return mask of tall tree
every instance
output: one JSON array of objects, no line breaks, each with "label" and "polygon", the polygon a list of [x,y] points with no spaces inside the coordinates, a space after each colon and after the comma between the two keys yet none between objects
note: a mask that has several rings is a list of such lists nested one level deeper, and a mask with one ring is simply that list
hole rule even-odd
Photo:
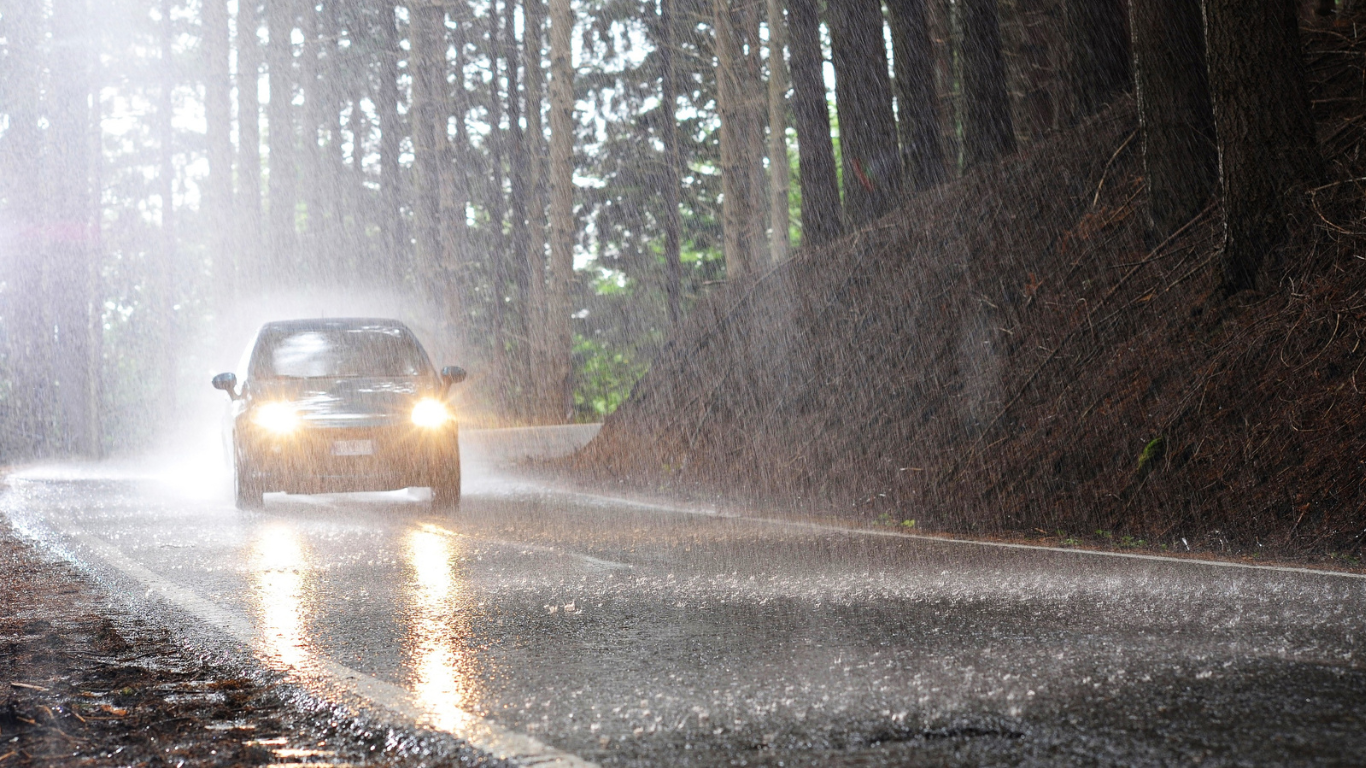
[{"label": "tall tree", "polygon": [[346,197],[345,159],[342,132],[342,116],[348,101],[347,89],[351,80],[345,54],[349,47],[342,12],[342,2],[331,0],[323,4],[319,22],[320,26],[319,47],[321,57],[317,104],[319,113],[317,119],[320,125],[320,172],[322,215],[325,221],[319,261],[329,267],[334,264],[340,265],[344,276],[356,275],[362,266],[356,248],[349,246],[345,239]]},{"label": "tall tree", "polygon": [[[1125,26],[1126,0],[1067,0],[1064,4],[1065,27],[1068,50],[1068,79],[1072,95],[1071,118],[1075,121],[1095,113],[1116,95],[1128,89],[1131,82],[1131,60]],[[1136,0],[1141,5],[1145,0]]]},{"label": "tall tree", "polygon": [[[502,46],[507,64],[507,80],[506,97],[509,131],[509,191],[512,255],[517,287],[517,304],[524,309],[529,302],[531,272],[524,255],[527,251],[529,239],[527,227],[527,196],[530,168],[526,136],[522,126],[522,109],[520,87],[521,56],[516,35],[516,2],[509,0],[504,5],[504,21],[505,39]],[[521,326],[519,332],[524,339],[530,330],[525,312],[520,315]]]},{"label": "tall tree", "polygon": [[1284,243],[1287,237],[1285,197],[1294,186],[1317,178],[1323,172],[1306,88],[1305,71],[1294,4],[1282,1],[1248,4],[1240,0],[1205,0],[1206,40],[1210,85],[1219,149],[1220,181],[1225,217],[1225,238],[1222,259],[1224,291],[1231,293],[1253,287],[1264,256]]},{"label": "tall tree", "polygon": [[[507,383],[511,374],[507,359],[508,336],[507,317],[509,309],[507,299],[516,268],[512,262],[507,220],[508,199],[505,195],[504,172],[510,129],[503,129],[504,102],[500,87],[507,70],[506,46],[502,42],[502,21],[496,0],[490,0],[487,13],[487,41],[490,76],[487,86],[488,132],[484,140],[489,153],[489,172],[484,194],[485,206],[489,219],[488,235],[491,247],[487,251],[491,259],[490,282],[492,301],[488,306],[493,328],[491,342],[492,366],[498,377]],[[509,387],[499,387],[498,395],[506,407],[512,404],[507,398]],[[505,7],[512,0],[503,0]]]},{"label": "tall tree", "polygon": [[237,250],[237,286],[248,291],[261,285],[260,276],[262,248],[262,221],[259,81],[262,58],[259,36],[260,20],[258,0],[238,0],[236,44],[238,66],[237,87],[238,119],[237,169],[238,183],[235,210],[236,220],[234,244]]},{"label": "tall tree", "polygon": [[466,119],[470,109],[470,94],[466,79],[467,60],[466,43],[472,19],[472,12],[466,0],[448,7],[448,17],[454,16],[457,23],[451,35],[451,44],[454,49],[453,80],[446,89],[447,101],[443,109],[452,118],[449,122],[454,131],[448,131],[447,160],[443,163],[442,230],[443,246],[455,261],[451,277],[452,289],[459,295],[458,303],[463,312],[469,288],[463,276],[468,266],[470,229],[468,222],[468,209],[471,198],[469,171],[473,153]]},{"label": "tall tree", "polygon": [[446,12],[443,5],[432,2],[410,4],[409,13],[411,53],[412,101],[409,118],[413,147],[414,187],[412,197],[416,275],[422,293],[445,308],[448,318],[459,318],[459,312],[450,306],[455,297],[449,289],[448,279],[449,259],[442,246],[440,213],[442,167],[446,154],[448,113],[444,109],[447,80]]},{"label": "tall tree", "polygon": [[[468,3],[463,0],[458,3],[447,3],[447,19],[456,22],[454,30],[448,25],[448,45],[455,49],[454,63],[446,65],[453,75],[450,82],[443,81],[439,106],[441,115],[438,142],[441,154],[440,197],[441,222],[440,235],[443,251],[448,262],[448,289],[453,295],[451,306],[456,313],[465,313],[468,292],[463,275],[469,256],[468,206],[470,197],[467,167],[470,161],[469,137],[466,122],[469,98],[465,75],[465,37],[471,12]],[[464,318],[459,314],[451,316],[452,333],[456,341],[463,343]]]},{"label": "tall tree", "polygon": [[887,0],[888,14],[892,33],[898,125],[907,184],[911,190],[920,191],[941,183],[946,177],[946,172],[935,84],[935,63],[925,0]]},{"label": "tall tree", "polygon": [[1218,183],[1218,159],[1205,56],[1204,29],[1200,0],[1133,0],[1130,5],[1134,68],[1148,197],[1148,237],[1154,244],[1163,240],[1205,208]]},{"label": "tall tree", "polygon": [[396,4],[393,0],[379,0],[380,65],[376,97],[376,109],[379,121],[380,139],[380,228],[382,233],[384,262],[390,266],[389,278],[394,285],[400,282],[407,266],[408,245],[401,209],[404,194],[400,168],[403,128],[398,111],[400,69],[399,64],[403,57],[397,25]]},{"label": "tall tree", "polygon": [[217,298],[221,306],[229,306],[236,293],[237,275],[233,250],[230,246],[233,202],[231,118],[231,75],[229,67],[229,18],[226,0],[204,0],[201,12],[203,28],[205,138],[209,175],[204,189],[203,206],[206,226],[212,234],[209,243],[209,253],[215,277]]},{"label": "tall tree", "polygon": [[554,414],[557,420],[565,420],[572,412],[572,337],[570,296],[573,277],[573,245],[576,227],[573,212],[573,191],[574,70],[572,58],[572,34],[574,19],[570,0],[550,0],[550,37],[551,69],[549,86],[551,135],[549,153],[550,211],[550,262],[547,303],[548,358],[546,364],[548,391],[558,407]]},{"label": "tall tree", "polygon": [[269,176],[269,223],[268,230],[271,273],[273,277],[295,278],[294,259],[297,178],[296,155],[296,136],[292,105],[294,88],[292,38],[294,26],[294,0],[266,0],[268,35],[266,56],[269,81],[268,126]]},{"label": "tall tree", "polygon": [[844,0],[827,6],[836,83],[837,109],[839,120],[845,216],[855,226],[890,212],[901,189],[902,171],[883,31],[883,18],[878,0]]},{"label": "tall tree", "polygon": [[87,439],[93,448],[92,458],[104,458],[105,416],[103,402],[105,376],[103,303],[104,291],[103,271],[105,252],[102,200],[105,187],[105,170],[102,90],[100,33],[96,32],[92,20],[87,20],[88,119],[86,123],[89,183],[87,188],[89,221],[86,249],[88,265],[88,294],[90,298],[87,351],[88,371],[86,392],[88,423]]},{"label": "tall tree", "polygon": [[661,90],[661,131],[664,148],[664,165],[661,180],[664,203],[664,225],[665,292],[670,325],[676,328],[681,319],[682,272],[681,251],[682,218],[681,211],[681,159],[677,118],[678,100],[678,80],[676,61],[678,38],[676,0],[659,0],[659,51]]},{"label": "tall tree", "polygon": [[53,189],[48,201],[56,219],[48,229],[51,294],[55,309],[55,327],[58,344],[54,362],[61,418],[61,447],[65,452],[92,457],[98,453],[99,416],[91,397],[97,373],[90,350],[90,330],[95,303],[89,236],[92,220],[89,170],[89,59],[81,53],[89,41],[87,0],[54,0],[52,7],[52,46],[49,124],[52,164],[48,177]]},{"label": "tall tree", "polygon": [[52,416],[52,320],[44,292],[45,243],[43,233],[50,226],[47,217],[51,214],[46,185],[35,185],[35,180],[45,179],[42,123],[43,59],[40,47],[47,33],[42,4],[22,1],[5,4],[4,19],[7,52],[4,89],[7,129],[0,136],[0,185],[18,236],[10,285],[6,286],[7,364],[14,377],[14,441],[28,454],[39,454],[50,448]]},{"label": "tall tree", "polygon": [[528,216],[525,260],[528,284],[526,305],[523,309],[528,328],[528,355],[533,421],[553,420],[557,415],[557,405],[546,391],[544,379],[535,374],[547,365],[546,314],[546,243],[547,239],[545,138],[542,115],[544,104],[545,73],[543,65],[546,9],[544,0],[525,0],[525,28],[523,41],[526,72],[526,150],[528,157]]},{"label": "tall tree", "polygon": [[330,270],[324,269],[326,232],[325,197],[329,183],[324,174],[323,134],[330,117],[330,108],[324,95],[323,76],[323,41],[319,10],[313,2],[301,4],[300,28],[304,39],[299,64],[299,89],[303,95],[304,104],[300,120],[300,177],[302,181],[301,196],[305,213],[303,220],[306,239],[304,246],[306,279],[311,282],[328,274]]},{"label": "tall tree", "polygon": [[960,0],[962,37],[961,50],[963,103],[962,116],[963,148],[965,165],[969,167],[992,162],[1015,149],[1015,145],[1000,34],[997,0]]},{"label": "tall tree", "polygon": [[770,206],[770,259],[775,264],[786,259],[790,247],[789,224],[789,159],[787,145],[787,103],[788,79],[786,57],[786,28],[782,0],[767,0],[769,35],[768,45],[769,57],[768,105],[769,109],[769,153],[770,173],[769,184]]},{"label": "tall tree", "polygon": [[159,52],[158,70],[159,85],[153,125],[158,148],[158,168],[156,188],[160,203],[160,238],[156,252],[158,262],[151,277],[151,302],[157,337],[156,368],[163,401],[172,413],[176,410],[175,361],[173,355],[176,343],[177,329],[174,295],[178,287],[179,263],[175,194],[174,135],[174,94],[176,75],[173,46],[176,34],[172,12],[174,0],[160,0],[160,18],[158,26]]},{"label": "tall tree", "polygon": [[717,109],[720,119],[720,139],[724,249],[727,280],[738,282],[754,276],[762,259],[762,189],[763,185],[762,162],[763,89],[760,73],[758,28],[760,6],[757,0],[716,0],[713,4],[716,57]]},{"label": "tall tree", "polygon": [[794,120],[799,143],[799,183],[801,194],[802,235],[804,243],[819,245],[838,237],[841,231],[839,186],[831,136],[831,126],[823,72],[824,60],[820,38],[819,0],[788,0],[788,4]]}]

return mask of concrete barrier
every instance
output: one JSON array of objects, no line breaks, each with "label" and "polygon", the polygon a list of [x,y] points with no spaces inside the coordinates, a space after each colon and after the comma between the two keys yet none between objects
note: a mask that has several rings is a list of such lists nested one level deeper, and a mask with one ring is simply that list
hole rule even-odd
[{"label": "concrete barrier", "polygon": [[552,426],[497,429],[462,429],[460,433],[461,450],[470,460],[500,463],[550,459],[568,456],[586,445],[596,436],[602,425],[596,423]]}]

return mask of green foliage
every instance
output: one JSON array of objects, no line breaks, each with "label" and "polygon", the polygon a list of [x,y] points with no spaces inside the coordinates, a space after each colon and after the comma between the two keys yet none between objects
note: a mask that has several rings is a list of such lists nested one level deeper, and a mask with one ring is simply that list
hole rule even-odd
[{"label": "green foliage", "polygon": [[1147,470],[1151,469],[1151,465],[1162,457],[1165,452],[1165,442],[1163,436],[1158,436],[1146,444],[1139,457],[1138,464],[1138,471],[1141,473]]},{"label": "green foliage", "polygon": [[576,377],[574,400],[576,419],[580,421],[599,421],[614,411],[629,394],[636,381],[647,371],[649,365],[636,360],[630,349],[621,349],[599,339],[576,336],[574,350]]}]

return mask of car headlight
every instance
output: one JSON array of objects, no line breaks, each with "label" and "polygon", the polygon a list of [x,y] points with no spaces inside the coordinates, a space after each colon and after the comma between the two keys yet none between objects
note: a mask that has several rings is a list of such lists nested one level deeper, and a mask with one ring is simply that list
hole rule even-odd
[{"label": "car headlight", "polygon": [[281,435],[293,432],[300,424],[300,417],[296,410],[287,403],[274,402],[261,405],[253,410],[252,421],[258,426],[270,432]]},{"label": "car headlight", "polygon": [[442,427],[453,418],[445,404],[433,398],[424,398],[415,405],[411,417],[414,424],[420,427],[431,429]]}]

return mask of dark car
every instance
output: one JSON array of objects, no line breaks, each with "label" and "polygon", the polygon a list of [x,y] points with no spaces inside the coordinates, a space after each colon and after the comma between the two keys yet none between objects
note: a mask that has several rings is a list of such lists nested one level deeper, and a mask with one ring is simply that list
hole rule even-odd
[{"label": "dark car", "polygon": [[261,328],[253,345],[240,391],[233,372],[214,376],[213,387],[226,391],[233,400],[232,433],[237,506],[244,509],[261,507],[265,492],[310,493],[395,490],[407,487],[431,487],[434,506],[453,507],[460,501],[461,477],[457,422],[446,401],[451,386],[466,378],[463,369],[447,366],[438,375],[414,334],[400,322],[383,319],[353,318],[271,322]]}]

